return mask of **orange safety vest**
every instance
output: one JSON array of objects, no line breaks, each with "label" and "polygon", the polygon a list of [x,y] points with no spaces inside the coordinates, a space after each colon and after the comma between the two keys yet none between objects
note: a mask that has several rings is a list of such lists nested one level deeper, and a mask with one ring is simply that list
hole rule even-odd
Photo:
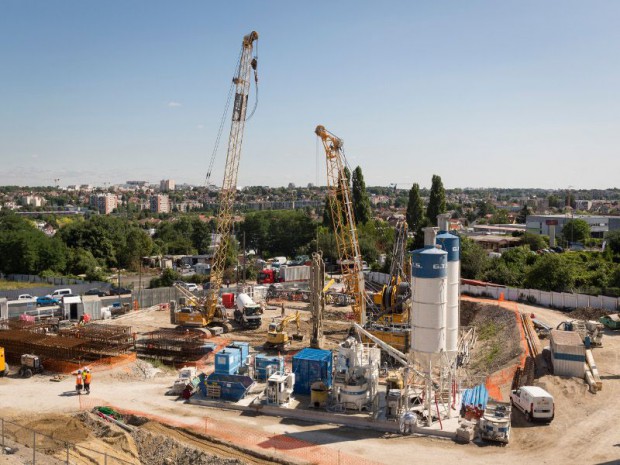
[{"label": "orange safety vest", "polygon": [[78,374],[76,378],[76,385],[81,385],[82,383],[82,374]]},{"label": "orange safety vest", "polygon": [[85,378],[85,380],[84,380],[86,384],[90,384],[91,382],[91,373],[86,373]]}]

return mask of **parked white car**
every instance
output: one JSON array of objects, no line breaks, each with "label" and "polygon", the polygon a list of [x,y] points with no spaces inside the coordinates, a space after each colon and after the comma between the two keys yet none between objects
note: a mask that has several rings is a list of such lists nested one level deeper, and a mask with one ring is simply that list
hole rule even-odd
[{"label": "parked white car", "polygon": [[18,300],[22,300],[33,301],[37,298],[29,294],[20,294],[17,299]]},{"label": "parked white car", "polygon": [[535,386],[523,386],[518,389],[511,392],[510,397],[511,403],[525,414],[526,420],[531,421],[538,420],[547,422],[551,422],[554,417],[554,400],[552,395],[542,388]]}]

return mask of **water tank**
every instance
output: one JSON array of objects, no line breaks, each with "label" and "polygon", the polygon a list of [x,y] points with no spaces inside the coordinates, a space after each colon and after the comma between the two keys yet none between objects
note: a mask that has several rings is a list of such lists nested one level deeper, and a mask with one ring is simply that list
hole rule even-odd
[{"label": "water tank", "polygon": [[458,350],[458,343],[460,320],[459,307],[460,309],[460,238],[445,231],[440,231],[436,238],[437,245],[443,250],[447,252],[447,289],[446,334],[446,350],[449,356],[455,356]]},{"label": "water tank", "polygon": [[446,331],[447,287],[447,259],[448,253],[435,247],[427,246],[426,248],[417,250],[412,253],[412,277],[413,291],[412,314],[412,349],[416,352],[430,354],[439,353],[446,350]]}]

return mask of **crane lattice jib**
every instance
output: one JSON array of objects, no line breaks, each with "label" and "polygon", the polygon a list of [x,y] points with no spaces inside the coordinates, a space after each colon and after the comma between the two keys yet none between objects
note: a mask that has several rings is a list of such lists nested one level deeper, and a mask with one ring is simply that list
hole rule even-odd
[{"label": "crane lattice jib", "polygon": [[252,70],[256,68],[256,61],[253,57],[253,44],[258,38],[258,34],[254,31],[243,38],[242,51],[237,72],[233,80],[235,87],[235,94],[232,113],[232,119],[223,182],[220,194],[220,201],[216,233],[220,243],[216,246],[210,275],[210,288],[206,304],[207,320],[211,320],[216,312],[219,290],[222,284],[226,259],[231,239],[233,216],[233,209],[237,186],[237,178],[247,109],[247,105],[252,73]]},{"label": "crane lattice jib", "polygon": [[349,182],[345,170],[345,162],[341,139],[327,131],[324,127],[319,125],[314,132],[321,138],[326,154],[327,180],[327,190],[338,253],[341,260],[341,265],[346,291],[352,298],[352,307],[356,322],[364,325],[366,321],[365,288],[361,256],[356,225],[353,212]]}]

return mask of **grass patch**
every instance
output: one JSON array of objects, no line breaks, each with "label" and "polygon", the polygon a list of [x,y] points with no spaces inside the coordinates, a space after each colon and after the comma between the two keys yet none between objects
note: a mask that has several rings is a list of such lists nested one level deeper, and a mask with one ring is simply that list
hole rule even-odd
[{"label": "grass patch", "polygon": [[495,322],[491,321],[481,326],[478,330],[478,338],[483,341],[491,339],[497,336],[499,332],[500,328]]},{"label": "grass patch", "polygon": [[33,283],[16,281],[12,281],[0,280],[0,290],[11,290],[27,288],[34,288],[44,286],[48,283]]},{"label": "grass patch", "polygon": [[491,363],[496,359],[500,352],[501,347],[500,346],[499,342],[494,342],[492,345],[488,354],[486,354],[485,359],[486,363],[490,364]]}]

